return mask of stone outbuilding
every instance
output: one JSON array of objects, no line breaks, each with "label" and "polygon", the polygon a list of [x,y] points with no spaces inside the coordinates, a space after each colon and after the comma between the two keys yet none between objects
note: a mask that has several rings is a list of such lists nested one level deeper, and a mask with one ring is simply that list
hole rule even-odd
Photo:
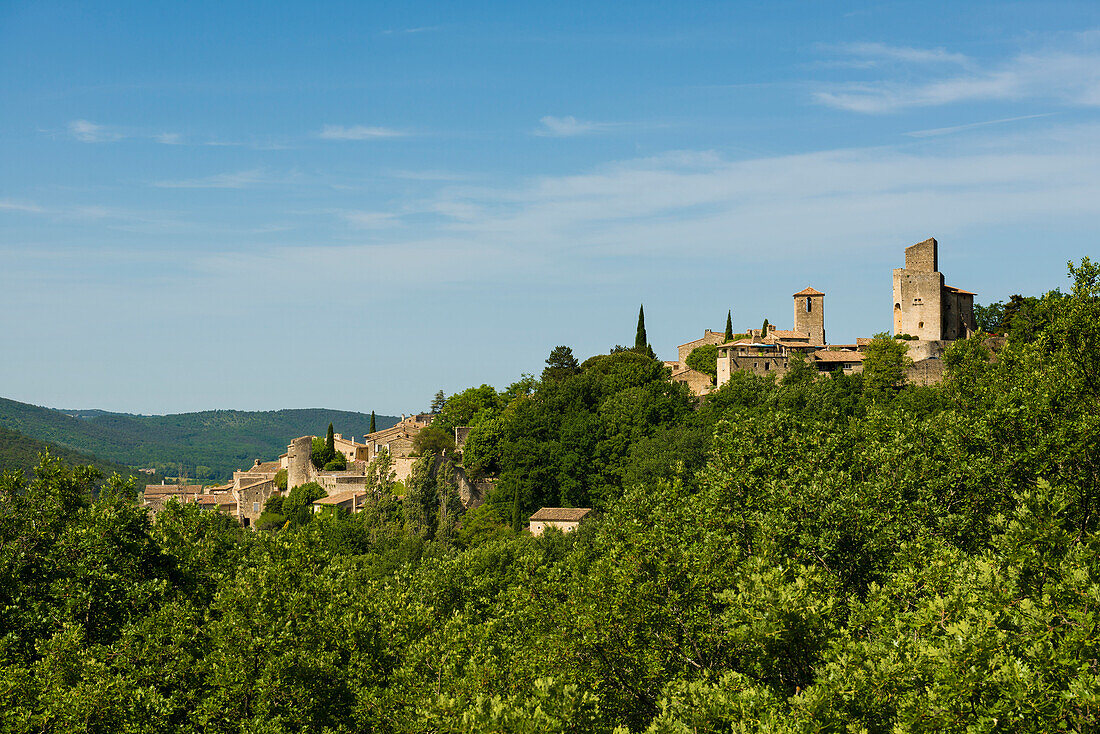
[{"label": "stone outbuilding", "polygon": [[583,520],[591,514],[591,508],[552,508],[544,507],[531,516],[529,528],[532,535],[537,537],[550,527],[556,528],[564,533],[573,531],[580,525]]}]

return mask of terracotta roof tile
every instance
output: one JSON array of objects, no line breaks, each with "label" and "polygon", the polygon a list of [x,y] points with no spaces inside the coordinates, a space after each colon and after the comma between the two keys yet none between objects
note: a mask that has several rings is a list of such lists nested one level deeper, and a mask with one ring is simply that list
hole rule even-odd
[{"label": "terracotta roof tile", "polygon": [[863,361],[866,355],[860,352],[844,351],[821,350],[814,353],[814,357],[817,361],[826,362],[859,362]]},{"label": "terracotta roof tile", "polygon": [[531,521],[579,521],[591,512],[591,508],[559,508],[543,507],[530,517]]},{"label": "terracotta roof tile", "polygon": [[793,294],[794,297],[807,296],[824,296],[825,294],[809,286],[798,293]]}]

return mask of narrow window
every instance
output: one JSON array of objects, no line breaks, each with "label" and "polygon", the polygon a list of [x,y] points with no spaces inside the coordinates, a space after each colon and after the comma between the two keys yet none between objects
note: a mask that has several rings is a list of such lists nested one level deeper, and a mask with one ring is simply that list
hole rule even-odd
[{"label": "narrow window", "polygon": [[812,302],[810,297],[806,297],[806,312],[808,313],[812,311]]}]

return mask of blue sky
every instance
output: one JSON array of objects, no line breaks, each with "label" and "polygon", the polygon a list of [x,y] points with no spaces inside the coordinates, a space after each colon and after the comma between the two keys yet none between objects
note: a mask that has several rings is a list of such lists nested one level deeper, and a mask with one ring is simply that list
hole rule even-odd
[{"label": "blue sky", "polygon": [[0,395],[43,405],[159,413],[218,408],[328,407],[393,414],[424,409],[438,388],[450,393],[484,382],[503,387],[525,372],[538,373],[553,346],[567,343],[582,358],[632,340],[638,303],[645,302],[649,338],[662,358],[674,358],[676,345],[723,326],[727,308],[738,328],[791,322],[791,294],[810,284],[826,293],[826,335],[835,343],[890,329],[890,269],[902,266],[904,246],[935,235],[947,280],[988,302],[1065,285],[1065,261],[1096,253],[1100,205],[1100,4],[1093,2],[839,2],[558,3],[115,3],[0,2],[0,315],[6,355],[0,362]]}]

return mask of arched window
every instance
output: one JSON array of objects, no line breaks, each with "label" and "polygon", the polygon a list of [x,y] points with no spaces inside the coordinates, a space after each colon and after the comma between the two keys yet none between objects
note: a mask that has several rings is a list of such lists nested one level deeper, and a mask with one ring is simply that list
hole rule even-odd
[{"label": "arched window", "polygon": [[812,311],[812,302],[810,297],[806,297],[806,312],[808,313]]}]

